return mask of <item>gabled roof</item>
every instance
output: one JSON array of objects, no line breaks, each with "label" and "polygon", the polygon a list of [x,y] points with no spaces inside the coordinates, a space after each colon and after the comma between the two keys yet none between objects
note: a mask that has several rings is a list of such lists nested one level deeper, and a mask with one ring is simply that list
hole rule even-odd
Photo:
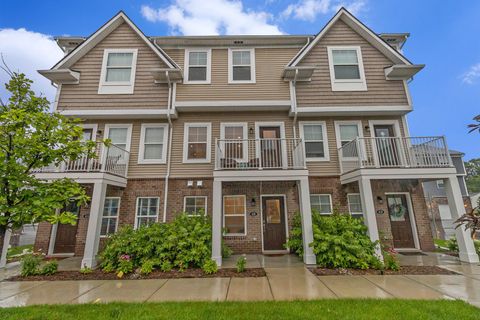
[{"label": "gabled roof", "polygon": [[371,30],[351,14],[343,6],[315,37],[312,41],[306,44],[288,64],[289,67],[294,67],[307,55],[324,36],[338,20],[341,20],[358,33],[376,48],[396,64],[400,64],[411,65],[412,63],[399,52],[393,48],[378,35]]},{"label": "gabled roof", "polygon": [[100,42],[104,39],[122,23],[127,23],[138,35],[158,56],[169,68],[179,69],[178,65],[159,47],[150,41],[143,33],[128,17],[123,11],[120,11],[101,27],[91,35],[83,42],[74,49],[55,65],[51,68],[53,70],[69,68],[82,57]]}]

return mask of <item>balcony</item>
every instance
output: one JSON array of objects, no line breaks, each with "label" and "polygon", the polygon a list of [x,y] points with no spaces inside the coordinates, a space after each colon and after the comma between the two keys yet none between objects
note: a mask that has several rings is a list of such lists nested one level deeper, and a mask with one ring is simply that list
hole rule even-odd
[{"label": "balcony", "polygon": [[70,176],[66,174],[80,174],[97,173],[108,174],[122,178],[126,178],[128,169],[129,153],[128,151],[115,145],[105,146],[103,142],[97,142],[94,157],[89,157],[85,156],[73,161],[62,162],[61,164],[57,165],[52,164],[52,165],[38,169],[34,174],[42,174],[42,176],[48,176],[45,174],[65,174],[65,178]]},{"label": "balcony", "polygon": [[270,138],[268,139],[216,139],[215,146],[215,170],[229,170],[233,171],[248,170],[288,170],[299,169],[304,170],[306,167],[304,152],[304,145],[301,139],[288,138]]},{"label": "balcony", "polygon": [[361,169],[395,169],[410,168],[431,169],[452,168],[453,164],[444,137],[370,137],[366,138],[357,138],[343,145],[339,150],[341,175],[346,174]]}]

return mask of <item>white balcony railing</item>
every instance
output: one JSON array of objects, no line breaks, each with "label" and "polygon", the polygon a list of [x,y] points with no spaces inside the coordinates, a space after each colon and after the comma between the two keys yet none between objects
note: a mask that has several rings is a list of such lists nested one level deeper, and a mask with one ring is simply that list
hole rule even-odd
[{"label": "white balcony railing", "polygon": [[79,173],[98,172],[107,173],[123,177],[127,176],[129,156],[129,152],[115,145],[105,146],[103,142],[97,142],[95,152],[95,157],[89,157],[85,156],[73,161],[68,161],[64,162],[59,165],[52,165],[39,169],[34,172],[38,173]]},{"label": "white balcony railing", "polygon": [[274,169],[305,169],[306,167],[304,152],[304,145],[301,139],[295,139],[278,138],[274,139],[216,139],[215,148],[215,170],[251,170]]},{"label": "white balcony railing", "polygon": [[453,165],[444,137],[387,137],[383,138],[375,137],[369,137],[367,138],[357,138],[343,145],[339,150],[341,173],[346,173],[354,170],[366,168],[441,168],[450,167]]}]

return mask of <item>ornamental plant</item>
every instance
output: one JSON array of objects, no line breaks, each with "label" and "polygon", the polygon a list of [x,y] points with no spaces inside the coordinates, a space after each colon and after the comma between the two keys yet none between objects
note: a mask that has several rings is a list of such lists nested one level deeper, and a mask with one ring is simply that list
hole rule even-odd
[{"label": "ornamental plant", "polygon": [[382,252],[384,260],[384,269],[386,270],[399,271],[400,269],[400,265],[399,260],[397,254],[398,254],[393,248],[389,247],[383,249]]},{"label": "ornamental plant", "polygon": [[[376,257],[375,252],[376,242],[372,242],[367,233],[367,228],[361,219],[352,218],[349,214],[335,213],[328,216],[322,215],[314,211],[312,215],[313,242],[308,245],[312,247],[316,257],[318,266],[329,268],[353,268],[357,269],[380,268],[381,264],[380,260]],[[300,214],[297,213],[293,220],[293,228],[286,246],[301,257],[303,254],[303,249],[301,219]]]},{"label": "ornamental plant", "polygon": [[247,261],[246,257],[242,256],[237,260],[236,264],[236,268],[238,273],[241,273],[245,271],[246,267]]}]

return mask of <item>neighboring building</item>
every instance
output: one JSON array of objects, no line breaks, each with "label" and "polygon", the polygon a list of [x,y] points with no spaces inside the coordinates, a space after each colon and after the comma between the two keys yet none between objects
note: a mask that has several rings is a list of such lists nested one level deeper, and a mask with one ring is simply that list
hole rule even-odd
[{"label": "neighboring building", "polygon": [[[405,115],[413,110],[407,82],[424,66],[412,64],[399,50],[409,34],[376,34],[342,8],[316,36],[199,36],[146,37],[122,11],[87,38],[59,37],[58,42],[67,55],[51,69],[38,71],[59,86],[54,108],[65,115],[82,118],[86,140],[112,139],[112,147],[98,146],[98,159],[83,159],[56,167],[44,168],[37,176],[49,179],[70,177],[85,185],[91,198],[89,206],[69,209],[79,213],[77,226],[40,224],[35,248],[42,248],[51,255],[64,254],[83,256],[83,265],[92,266],[105,236],[123,225],[139,226],[156,221],[163,222],[171,221],[177,213],[185,211],[193,215],[203,211],[212,216],[212,258],[221,265],[221,239],[237,253],[284,252],[294,213],[301,212],[304,238],[304,263],[315,264],[315,256],[308,244],[313,240],[311,216],[312,209],[329,216],[337,206],[341,211],[364,217],[372,241],[381,238],[387,244],[401,250],[434,250],[422,181],[443,179],[448,190],[451,216],[463,215],[464,209],[455,169],[443,137],[410,137]],[[479,261],[467,232],[459,231],[460,258],[465,261]]]},{"label": "neighboring building", "polygon": [[[444,181],[440,179],[440,180],[427,181],[423,182],[423,188],[431,222],[432,234],[434,238],[445,239],[449,239],[455,236],[455,226],[449,206]],[[469,196],[465,179],[466,177],[466,172],[463,159],[464,154],[458,151],[450,150],[450,155],[457,172],[457,177],[466,210],[468,211],[472,209],[472,203]]]}]

